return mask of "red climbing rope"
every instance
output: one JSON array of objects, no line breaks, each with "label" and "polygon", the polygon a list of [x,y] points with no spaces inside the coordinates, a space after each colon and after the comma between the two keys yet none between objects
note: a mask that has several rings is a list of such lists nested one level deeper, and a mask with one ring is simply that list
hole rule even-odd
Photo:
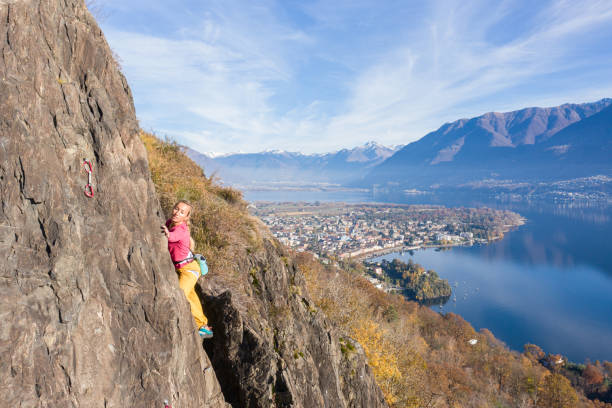
[{"label": "red climbing rope", "polygon": [[92,165],[89,159],[84,159],[83,163],[82,165],[84,169],[88,174],[88,182],[86,186],[85,187],[84,194],[88,197],[90,198],[94,197],[94,193],[93,188],[91,184],[91,180],[93,169]]}]

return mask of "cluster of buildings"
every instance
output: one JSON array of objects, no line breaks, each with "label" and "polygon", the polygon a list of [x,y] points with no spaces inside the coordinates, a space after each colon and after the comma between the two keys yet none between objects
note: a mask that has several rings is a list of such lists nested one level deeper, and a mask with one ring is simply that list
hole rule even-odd
[{"label": "cluster of buildings", "polygon": [[331,211],[327,213],[320,211],[287,212],[275,211],[259,215],[279,241],[288,246],[299,251],[310,251],[320,255],[334,255],[341,258],[350,257],[359,257],[374,252],[401,248],[414,249],[425,246],[471,245],[475,241],[481,241],[469,230],[470,225],[457,214],[445,208],[441,212],[437,207],[428,212],[422,209],[375,206],[354,206],[346,206],[343,211]]}]

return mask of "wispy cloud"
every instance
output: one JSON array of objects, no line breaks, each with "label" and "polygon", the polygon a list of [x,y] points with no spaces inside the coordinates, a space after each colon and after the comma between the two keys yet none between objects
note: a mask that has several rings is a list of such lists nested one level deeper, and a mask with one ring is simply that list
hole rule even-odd
[{"label": "wispy cloud", "polygon": [[[307,151],[326,151],[374,140],[389,144],[409,143],[445,122],[490,111],[514,109],[529,105],[551,105],[572,101],[580,102],[610,95],[612,52],[607,44],[612,40],[612,4],[608,1],[497,2],[453,0],[405,4],[406,2],[375,3],[368,1],[309,2],[293,4],[268,0],[262,2],[212,1],[194,6],[192,2],[144,2],[136,0],[128,6],[108,0],[116,15],[104,27],[111,45],[120,56],[134,93],[139,117],[143,126],[165,133],[202,151],[255,151],[274,148]],[[118,23],[120,14],[138,9],[139,20],[129,25]]]},{"label": "wispy cloud", "polygon": [[[501,30],[510,11],[504,3],[486,16],[480,15],[482,4],[474,3],[469,7],[463,2],[444,2],[442,6],[433,11],[428,33],[423,30],[421,44],[402,44],[387,56],[361,73],[355,83],[347,112],[333,119],[329,129],[331,133],[350,135],[366,141],[376,135],[386,136],[389,142],[398,143],[416,139],[445,121],[457,119],[457,115],[468,116],[497,108],[487,104],[488,98],[512,89],[563,71],[572,70],[589,72],[591,61],[570,60],[576,48],[589,41],[589,33],[597,30],[612,20],[612,5],[608,2],[591,3],[589,8],[578,2],[559,2],[542,9],[534,19],[539,24],[501,44],[492,44],[488,38],[492,30]],[[540,101],[565,103],[565,95],[580,93],[570,87],[537,93],[537,87],[532,91],[527,89],[514,95],[510,91],[503,105],[517,107]],[[571,87],[572,77],[566,81]],[[609,27],[604,34],[610,36]]]},{"label": "wispy cloud", "polygon": [[285,56],[293,45],[307,43],[310,39],[302,32],[278,24],[265,6],[253,7],[222,7],[214,5],[203,12],[197,25],[181,28],[165,38],[153,35],[108,28],[107,35],[113,47],[123,60],[123,65],[135,94],[139,117],[144,126],[173,135],[188,137],[195,147],[207,150],[220,150],[235,149],[247,143],[255,148],[266,147],[265,138],[288,130],[287,126],[302,127],[302,123],[288,123],[269,102],[279,84],[293,81],[294,73]]}]

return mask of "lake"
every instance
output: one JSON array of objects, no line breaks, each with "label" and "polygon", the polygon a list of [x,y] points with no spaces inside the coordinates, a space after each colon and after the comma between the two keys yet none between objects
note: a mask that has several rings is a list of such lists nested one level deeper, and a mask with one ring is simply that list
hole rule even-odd
[{"label": "lake", "polygon": [[612,207],[605,203],[559,203],[494,201],[484,198],[465,197],[423,196],[412,197],[399,194],[374,197],[362,192],[319,194],[300,192],[260,192],[254,196],[247,192],[244,197],[250,200],[285,201],[370,201],[404,203],[431,203],[449,206],[488,207],[515,211],[527,218],[526,224],[506,234],[504,239],[484,246],[460,247],[439,251],[430,249],[401,254],[390,254],[373,259],[392,259],[396,257],[406,261],[411,258],[428,269],[433,269],[451,284],[453,296],[441,309],[437,306],[432,307],[442,313],[451,312],[459,314],[477,329],[487,328],[512,349],[521,351],[526,342],[537,344],[547,352],[561,354],[576,362],[582,362],[587,359],[612,361]]}]

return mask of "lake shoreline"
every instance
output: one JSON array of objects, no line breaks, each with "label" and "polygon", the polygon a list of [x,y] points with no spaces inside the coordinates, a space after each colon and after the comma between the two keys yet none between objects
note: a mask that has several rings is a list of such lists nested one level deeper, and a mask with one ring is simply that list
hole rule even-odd
[{"label": "lake shoreline", "polygon": [[[346,258],[360,261],[369,261],[373,258],[396,252],[407,252],[428,249],[450,249],[454,247],[469,247],[483,245],[487,245],[502,240],[507,232],[511,231],[512,229],[504,230],[504,235],[488,240],[484,240],[445,244],[435,244],[411,246],[407,246],[403,245],[392,247],[367,251],[355,257],[348,257]],[[517,228],[525,223],[524,222],[516,226],[512,226],[513,228]]]},{"label": "lake shoreline", "polygon": [[387,248],[368,250],[366,249],[363,253],[353,257],[349,255],[345,258],[360,261],[369,261],[373,258],[396,252],[406,252],[427,249],[450,249],[454,247],[469,247],[481,245],[487,245],[504,239],[506,233],[514,231],[527,222],[527,218],[521,216],[519,222],[514,225],[505,225],[500,236],[493,237],[488,240],[480,239],[476,239],[464,242],[441,244],[426,244],[411,246],[401,245]]},{"label": "lake shoreline", "polygon": [[[450,300],[443,307],[435,306],[435,311],[443,314],[454,313],[461,316],[477,330],[487,328],[510,348],[520,352],[525,343],[537,344],[548,352],[560,354],[575,362],[582,362],[586,359],[612,361],[612,344],[604,339],[612,337],[608,312],[612,305],[609,295],[612,291],[612,259],[609,255],[609,233],[612,229],[612,205],[590,202],[576,201],[570,204],[562,203],[524,200],[520,201],[490,200],[472,196],[464,200],[459,197],[407,197],[389,197],[390,204],[413,205],[434,205],[450,207],[488,208],[516,212],[524,219],[520,226],[499,226],[509,233],[501,239],[471,246],[463,244],[443,245],[402,245],[366,251],[350,259],[358,262],[382,256],[390,260],[395,256],[406,262],[410,259],[434,270],[451,284],[456,301]],[[268,201],[305,201],[368,202],[367,198],[359,194],[339,195],[327,193],[314,196],[310,194],[258,195],[257,199]],[[377,197],[377,202],[386,202],[385,197]],[[563,324],[558,323],[562,316]]]}]

